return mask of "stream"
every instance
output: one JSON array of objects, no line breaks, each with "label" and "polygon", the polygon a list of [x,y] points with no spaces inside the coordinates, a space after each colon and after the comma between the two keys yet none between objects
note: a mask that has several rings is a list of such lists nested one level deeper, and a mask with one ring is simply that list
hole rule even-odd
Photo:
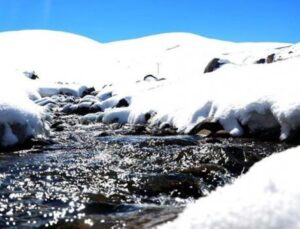
[{"label": "stream", "polygon": [[202,138],[195,135],[178,135],[168,132],[145,132],[143,126],[120,125],[116,123],[108,124],[98,123],[87,125],[79,124],[80,115],[55,112],[52,124],[52,133],[48,140],[36,140],[26,149],[20,149],[9,152],[0,153],[0,228],[7,228],[121,228],[150,228],[175,218],[184,208],[188,204],[207,195],[218,187],[233,182],[235,178],[248,171],[253,164],[271,154],[282,151],[290,146],[284,143],[270,142],[241,138]]}]

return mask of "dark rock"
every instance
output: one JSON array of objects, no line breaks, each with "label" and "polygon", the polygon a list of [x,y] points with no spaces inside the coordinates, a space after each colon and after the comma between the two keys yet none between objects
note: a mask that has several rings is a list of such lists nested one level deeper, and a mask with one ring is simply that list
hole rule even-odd
[{"label": "dark rock", "polygon": [[150,120],[151,116],[152,117],[150,113],[146,113],[145,116],[145,122],[149,122],[147,121]]},{"label": "dark rock", "polygon": [[36,71],[29,72],[25,71],[27,72],[24,72],[24,75],[30,79],[34,80],[39,79],[39,76],[34,72]]},{"label": "dark rock", "polygon": [[267,56],[267,63],[270,64],[268,63],[273,63],[275,59],[275,54],[271,54]]},{"label": "dark rock", "polygon": [[230,133],[224,130],[219,130],[215,132],[212,136],[216,138],[227,138],[231,137]]},{"label": "dark rock", "polygon": [[223,142],[218,139],[214,138],[207,138],[206,140],[205,138],[205,143],[212,144],[220,144]]},{"label": "dark rock", "polygon": [[145,195],[149,197],[154,196],[161,194],[167,194],[173,196],[171,197],[176,197],[187,198],[192,196],[196,198],[203,196],[202,192],[201,192],[199,180],[191,176],[183,174],[160,174],[150,176],[152,175],[142,177],[138,184],[133,185],[129,186],[129,190],[140,195]]},{"label": "dark rock", "polygon": [[68,104],[63,107],[61,111],[64,113],[68,114],[72,114],[85,115],[90,113],[94,113],[101,112],[102,110],[101,105],[100,107],[97,103],[91,102],[81,102],[83,103],[75,104]]},{"label": "dark rock", "polygon": [[89,113],[93,113],[102,112],[103,110],[100,104],[101,103],[94,103],[91,107],[90,105],[89,112]]},{"label": "dark rock", "polygon": [[288,54],[292,54],[293,52],[294,51],[289,51]]},{"label": "dark rock", "polygon": [[93,92],[95,92],[95,88],[93,87],[89,87],[91,88],[86,88],[82,93],[81,97],[83,97],[87,95],[89,95]]},{"label": "dark rock", "polygon": [[156,112],[149,112],[147,113],[146,113],[144,117],[145,117],[145,122],[147,122],[153,117],[156,115]]},{"label": "dark rock", "polygon": [[130,105],[128,101],[124,98],[120,100],[115,107],[117,108],[124,107],[128,107]]},{"label": "dark rock", "polygon": [[125,208],[121,205],[116,204],[112,203],[102,202],[91,202],[93,203],[88,203],[85,208],[84,211],[86,214],[106,214],[118,212],[122,212],[124,208],[125,211]]},{"label": "dark rock", "polygon": [[215,58],[211,60],[206,67],[204,71],[204,73],[207,73],[212,72],[219,68],[223,65],[229,61],[218,59],[220,58]]},{"label": "dark rock", "polygon": [[254,63],[259,64],[265,64],[266,63],[266,59],[264,58],[262,58],[258,60]]},{"label": "dark rock", "polygon": [[78,107],[76,111],[76,114],[83,115],[87,114],[91,112],[90,109],[90,107],[95,103],[91,102],[85,102],[78,104]]},{"label": "dark rock", "polygon": [[66,128],[65,125],[60,124],[58,125],[52,129],[56,130],[54,131],[62,131]]},{"label": "dark rock", "polygon": [[131,135],[141,135],[146,134],[146,126],[142,125],[135,125],[131,126],[128,130],[128,133]]},{"label": "dark rock", "polygon": [[[218,131],[223,130],[223,126],[217,121],[212,120],[211,118],[208,118],[198,124],[193,128],[192,129],[189,133],[189,134],[193,135],[197,134],[202,130],[206,130],[207,133],[206,134],[210,136],[212,134],[217,132]],[[207,132],[209,131],[210,133]]]},{"label": "dark rock", "polygon": [[150,75],[146,75],[143,79],[145,81],[149,81],[153,80],[158,81],[158,78],[153,75],[149,74]]},{"label": "dark rock", "polygon": [[51,128],[55,128],[60,125],[64,123],[62,121],[58,121],[54,123],[51,125]]}]

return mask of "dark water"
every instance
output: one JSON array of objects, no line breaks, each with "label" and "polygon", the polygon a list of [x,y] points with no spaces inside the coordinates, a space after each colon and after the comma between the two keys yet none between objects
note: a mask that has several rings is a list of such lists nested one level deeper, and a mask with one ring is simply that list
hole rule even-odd
[{"label": "dark water", "polygon": [[[25,228],[50,226],[63,228],[68,227],[86,228],[92,226],[96,228],[131,228],[150,227],[175,218],[186,204],[204,196],[217,187],[231,182],[235,177],[248,170],[253,163],[274,152],[280,151],[287,147],[286,145],[260,142],[244,139],[215,139],[205,140],[190,136],[156,136],[123,135],[97,137],[97,133],[108,127],[101,124],[89,126],[71,126],[52,137],[55,143],[44,146],[37,146],[33,149],[11,153],[4,153],[0,155],[0,227]],[[119,133],[127,133],[124,127],[119,127]]]},{"label": "dark water", "polygon": [[[11,152],[0,153],[0,228],[42,228],[46,227],[59,228],[148,228],[173,219],[182,211],[187,204],[207,195],[216,188],[232,182],[239,175],[246,172],[256,162],[273,153],[281,151],[290,146],[277,143],[255,141],[250,139],[202,139],[196,136],[186,136],[174,135],[174,130],[147,130],[142,126],[133,126],[114,124],[105,125],[101,123],[85,126],[80,124],[80,115],[70,115],[62,114],[60,110],[71,99],[67,96],[55,96],[55,104],[51,104],[52,121],[52,133],[47,141],[35,141],[28,149]],[[77,102],[78,98],[71,100]]]}]

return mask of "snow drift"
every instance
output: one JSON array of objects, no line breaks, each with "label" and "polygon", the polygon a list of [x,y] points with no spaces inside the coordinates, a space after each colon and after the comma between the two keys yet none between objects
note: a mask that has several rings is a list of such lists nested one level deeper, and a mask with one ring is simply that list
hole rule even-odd
[{"label": "snow drift", "polygon": [[218,189],[207,197],[199,200],[188,206],[184,212],[173,222],[168,223],[160,228],[208,228],[212,229],[233,228],[270,228],[275,229],[286,228],[295,229],[300,227],[299,216],[300,218],[300,183],[298,176],[300,169],[298,163],[300,159],[300,148],[298,147],[269,157],[254,165],[247,174],[239,178],[232,184]]}]

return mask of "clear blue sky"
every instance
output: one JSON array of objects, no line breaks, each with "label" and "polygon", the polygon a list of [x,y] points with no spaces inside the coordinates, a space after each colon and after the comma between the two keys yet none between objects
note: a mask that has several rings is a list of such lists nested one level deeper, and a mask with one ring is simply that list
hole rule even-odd
[{"label": "clear blue sky", "polygon": [[147,35],[168,32],[190,32],[209,37],[233,41],[273,41],[296,42],[300,41],[300,0],[0,0],[0,31],[27,29],[48,29],[72,32],[90,37],[96,40],[104,42],[139,37]]}]

